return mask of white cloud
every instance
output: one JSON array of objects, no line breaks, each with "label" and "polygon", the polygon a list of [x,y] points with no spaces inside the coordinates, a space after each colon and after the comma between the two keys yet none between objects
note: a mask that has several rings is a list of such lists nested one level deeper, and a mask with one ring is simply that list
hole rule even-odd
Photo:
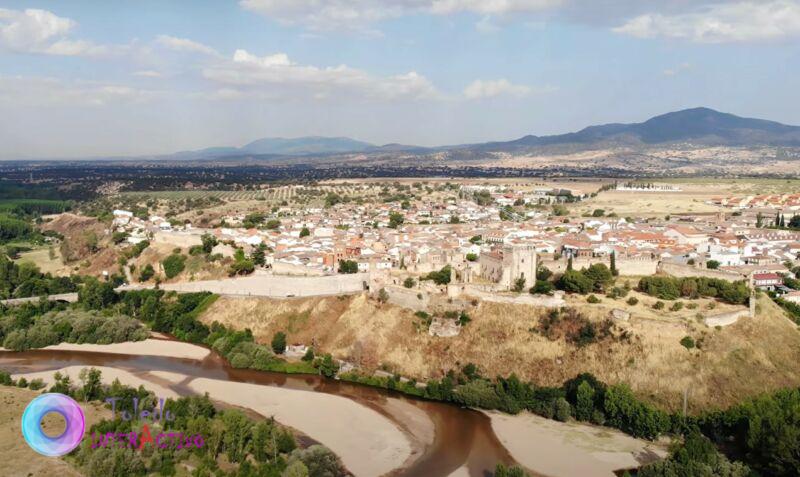
[{"label": "white cloud", "polygon": [[297,64],[291,61],[286,54],[280,53],[259,57],[241,49],[236,51],[231,59],[226,59],[203,70],[203,75],[208,79],[224,86],[222,97],[238,98],[249,94],[257,97],[267,92],[271,95],[294,98],[316,98],[316,99],[349,97],[380,100],[436,98],[438,94],[432,84],[423,76],[415,72],[391,76],[378,77],[361,70],[342,65],[333,67],[321,67]]},{"label": "white cloud", "polygon": [[533,89],[529,86],[513,84],[505,79],[497,79],[495,80],[475,80],[466,87],[463,92],[464,96],[468,99],[480,99],[491,98],[503,95],[507,95],[517,97],[523,97],[532,93]]},{"label": "white cloud", "polygon": [[141,70],[143,71],[138,71],[134,72],[135,77],[136,76],[150,78],[159,78],[163,76],[160,72],[152,70]]},{"label": "white cloud", "polygon": [[188,39],[170,36],[168,35],[159,35],[156,40],[158,44],[166,48],[176,51],[199,53],[213,56],[217,56],[220,54],[214,49],[201,43]]},{"label": "white cloud", "polygon": [[114,53],[119,47],[113,47],[98,45],[88,41],[70,39],[66,37],[77,24],[71,19],[60,17],[49,11],[38,9],[27,9],[23,11],[4,9],[0,9],[0,49],[23,53],[29,53],[71,56],[96,56]]},{"label": "white cloud", "polygon": [[716,43],[773,40],[800,35],[800,0],[773,0],[772,1],[754,2],[747,1],[706,6],[690,12],[671,14],[649,13],[632,18],[622,25],[613,29],[614,32],[640,38],[656,38],[660,37],[708,43]]},{"label": "white cloud", "polygon": [[55,106],[86,107],[96,107],[116,103],[137,103],[144,102],[154,99],[162,93],[154,91],[138,89],[118,84],[112,84],[89,81],[75,81],[44,77],[8,76],[0,75],[0,104],[12,104],[20,106],[50,107]]},{"label": "white cloud", "polygon": [[286,24],[300,24],[311,30],[329,30],[338,29],[360,31],[370,31],[368,25],[387,19],[417,14],[446,15],[464,12],[469,12],[482,15],[498,15],[537,12],[561,5],[567,0],[240,0],[240,5],[246,9]]}]

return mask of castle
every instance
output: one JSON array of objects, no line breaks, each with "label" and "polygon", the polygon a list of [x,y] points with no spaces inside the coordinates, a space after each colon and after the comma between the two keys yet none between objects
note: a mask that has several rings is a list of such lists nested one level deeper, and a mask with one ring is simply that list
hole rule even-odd
[{"label": "castle", "polygon": [[525,278],[525,288],[535,285],[537,265],[537,255],[534,245],[506,245],[501,248],[482,253],[479,261],[481,277],[499,284],[503,288],[510,290],[519,278]]}]

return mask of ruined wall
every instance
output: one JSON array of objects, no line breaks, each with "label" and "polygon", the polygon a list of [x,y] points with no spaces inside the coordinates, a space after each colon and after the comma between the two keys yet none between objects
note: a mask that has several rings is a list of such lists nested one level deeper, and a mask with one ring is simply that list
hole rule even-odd
[{"label": "ruined wall", "polygon": [[662,263],[659,267],[659,271],[677,277],[688,277],[699,276],[733,281],[742,280],[747,278],[740,274],[721,270],[715,270],[704,268],[700,268],[688,265],[669,263]]},{"label": "ruined wall", "polygon": [[[654,260],[627,260],[618,258],[616,261],[616,267],[621,276],[646,276],[655,274],[657,270],[658,261]],[[557,261],[550,259],[542,259],[540,263],[555,273],[562,273],[566,270],[567,260],[563,259]],[[578,270],[596,263],[602,263],[610,267],[610,260],[607,258],[594,258],[590,259],[578,259],[573,261],[573,268]]]}]

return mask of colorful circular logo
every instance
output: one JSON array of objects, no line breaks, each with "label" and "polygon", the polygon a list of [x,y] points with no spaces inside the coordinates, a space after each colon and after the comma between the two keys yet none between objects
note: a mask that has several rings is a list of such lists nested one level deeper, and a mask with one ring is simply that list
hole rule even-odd
[{"label": "colorful circular logo", "polygon": [[[45,456],[56,457],[69,453],[79,445],[84,434],[85,428],[85,419],[83,411],[76,401],[65,395],[57,393],[45,393],[32,400],[26,408],[22,417],[22,429],[23,437],[32,449]],[[60,414],[65,420],[66,428],[61,435],[54,437],[47,436],[42,430],[41,425],[42,418],[48,414],[54,412]]]}]

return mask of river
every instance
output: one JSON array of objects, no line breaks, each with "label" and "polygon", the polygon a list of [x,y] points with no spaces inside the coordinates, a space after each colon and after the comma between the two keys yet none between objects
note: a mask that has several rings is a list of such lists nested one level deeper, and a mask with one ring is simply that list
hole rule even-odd
[{"label": "river", "polygon": [[[489,417],[482,413],[448,404],[409,397],[396,392],[309,375],[291,375],[233,368],[214,351],[202,360],[157,356],[117,354],[80,351],[48,350],[34,350],[23,352],[0,351],[0,368],[15,374],[55,370],[71,366],[102,366],[116,368],[144,377],[157,370],[187,376],[331,394],[347,398],[372,409],[389,419],[418,443],[425,443],[417,452],[413,461],[388,474],[399,477],[446,477],[460,469],[466,469],[471,477],[484,477],[499,462],[510,464],[515,462],[493,431]],[[434,426],[433,440],[425,436],[414,436],[415,428],[402,421],[392,409],[395,400],[414,407],[425,413]],[[160,381],[163,385],[180,395],[195,394],[184,382],[175,383]]]}]

